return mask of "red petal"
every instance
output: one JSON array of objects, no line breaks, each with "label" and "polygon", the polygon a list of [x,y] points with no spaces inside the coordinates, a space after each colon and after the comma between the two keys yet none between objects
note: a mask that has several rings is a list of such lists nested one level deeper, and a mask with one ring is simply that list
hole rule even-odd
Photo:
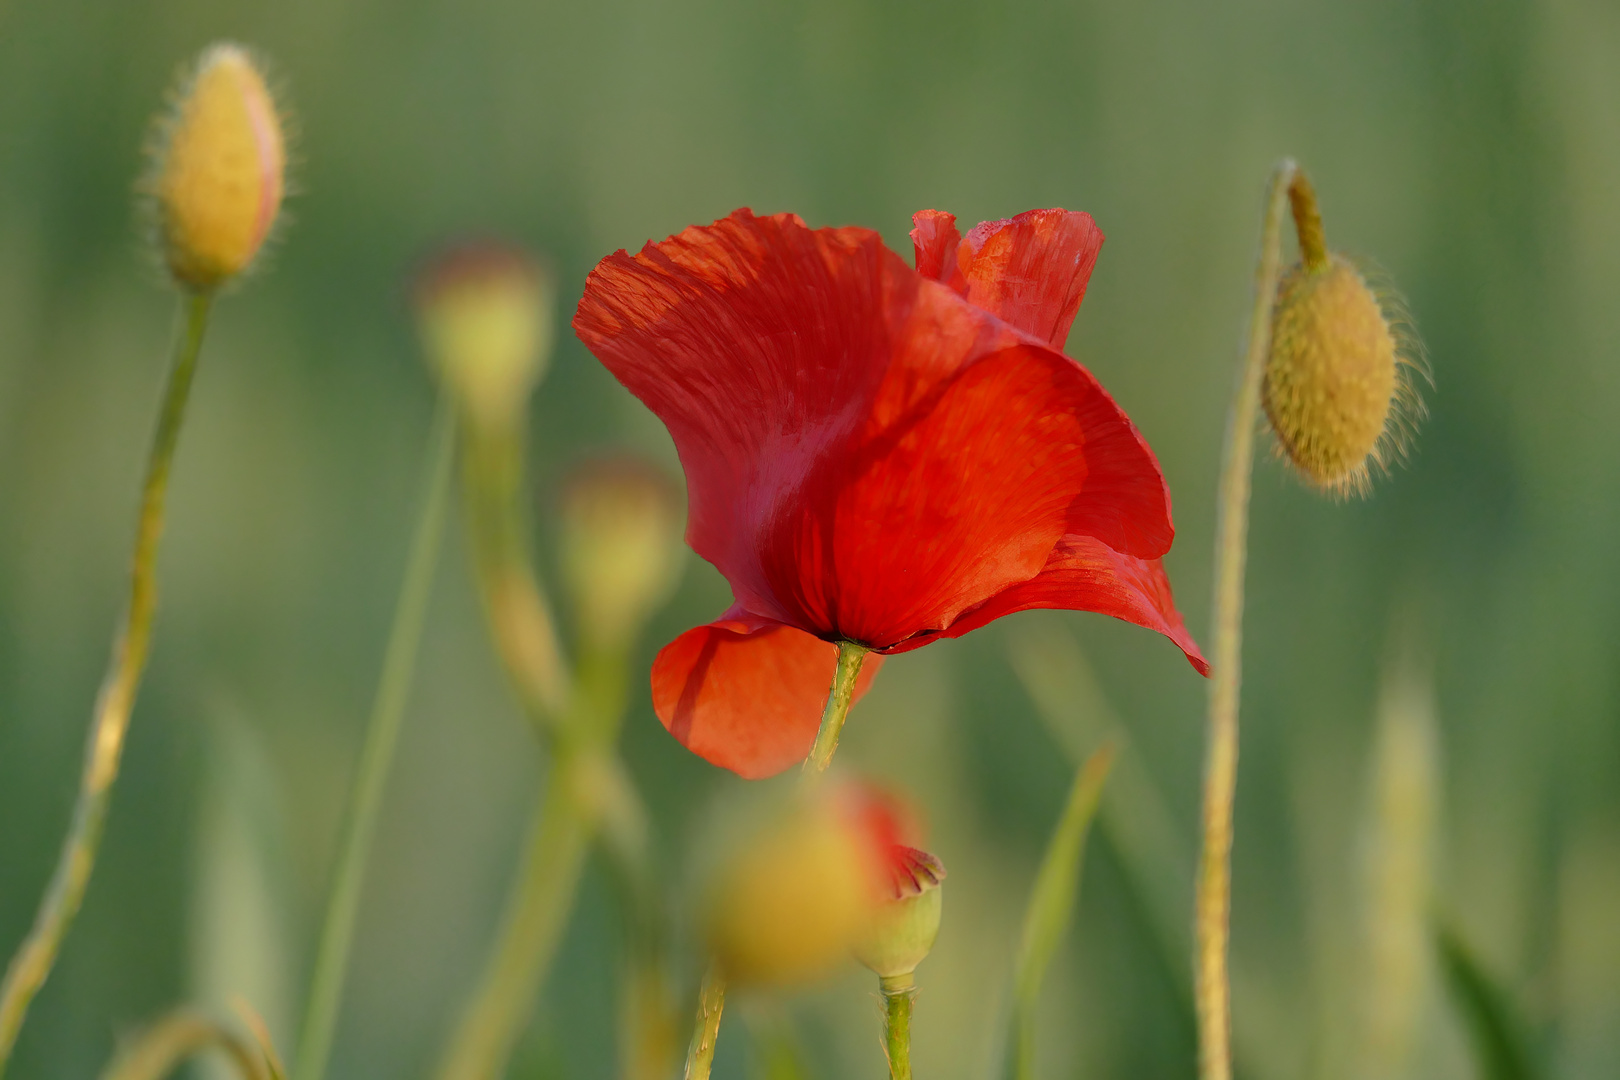
[{"label": "red petal", "polygon": [[[1043,572],[1029,581],[1011,587],[970,612],[937,636],[958,637],[1003,616],[1022,610],[1042,608],[1095,611],[1163,633],[1182,649],[1190,663],[1204,676],[1211,671],[1174,604],[1169,581],[1159,559],[1145,560],[1122,554],[1089,537],[1068,536],[1057,547]],[[928,642],[921,640],[890,651],[905,651]]]},{"label": "red petal", "polygon": [[760,219],[741,211],[709,228],[692,228],[633,257],[619,252],[592,273],[573,325],[582,338],[617,377],[665,421],[680,453],[690,486],[689,542],[727,577],[742,607],[827,639],[846,638],[882,648],[950,626],[960,614],[1040,572],[1059,539],[1068,532],[1094,536],[1119,551],[1150,559],[1164,553],[1172,538],[1167,491],[1151,453],[1123,413],[1084,369],[910,270],[867,229],[809,229],[792,214]]},{"label": "red petal", "polygon": [[[969,232],[956,249],[957,273],[948,282],[972,303],[1058,349],[1062,349],[1080,305],[1105,236],[1088,214],[1053,209],[1031,210],[1010,219],[982,223]],[[947,280],[943,273],[932,275]]]},{"label": "red petal", "polygon": [[[734,609],[716,622],[687,631],[661,650],[652,667],[652,698],[658,718],[677,740],[703,758],[750,780],[772,776],[801,761],[812,748],[836,666],[837,647],[789,626],[751,617]],[[867,656],[856,684],[856,700],[864,694],[881,663],[881,656]]]},{"label": "red petal", "polygon": [[916,269],[922,276],[947,282],[957,266],[957,249],[961,239],[954,215],[934,210],[922,210],[913,216],[914,226],[910,234],[913,241]]}]

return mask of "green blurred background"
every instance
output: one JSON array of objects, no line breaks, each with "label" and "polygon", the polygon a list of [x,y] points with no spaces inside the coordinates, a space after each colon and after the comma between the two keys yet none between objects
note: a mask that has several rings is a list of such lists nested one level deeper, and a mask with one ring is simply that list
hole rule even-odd
[{"label": "green blurred background", "polygon": [[[150,123],[179,64],[221,36],[263,49],[297,118],[297,197],[273,257],[217,311],[175,477],[157,642],[102,858],[81,919],[22,1036],[15,1077],[91,1077],[124,1035],[178,1001],[249,997],[289,1048],[342,808],[401,570],[433,403],[403,299],[407,268],[439,239],[469,232],[514,237],[555,261],[567,315],[595,259],[745,206],[876,227],[902,252],[914,209],[947,208],[969,223],[1051,204],[1091,211],[1109,237],[1069,347],[1128,409],[1159,455],[1175,496],[1180,538],[1167,561],[1193,632],[1207,627],[1213,500],[1223,422],[1248,304],[1262,186],[1275,158],[1295,154],[1317,182],[1332,245],[1377,261],[1408,300],[1436,376],[1413,462],[1356,503],[1318,498],[1270,460],[1256,470],[1235,885],[1235,985],[1240,1068],[1251,1079],[1368,1076],[1368,865],[1377,863],[1375,732],[1388,668],[1417,672],[1405,714],[1438,717],[1417,769],[1437,801],[1432,902],[1516,1002],[1549,1077],[1620,1076],[1620,178],[1620,11],[1608,0],[1147,3],[519,2],[0,0],[0,953],[23,936],[67,821],[90,707],[121,601],[134,500],[174,314],[130,196]],[[1194,1059],[1184,995],[1204,685],[1163,639],[1099,616],[1029,614],[891,661],[852,721],[841,760],[910,790],[951,873],[941,945],[920,971],[916,1063],[925,1079],[990,1075],[1022,901],[1080,750],[1117,722],[1129,748],[1040,1017],[1044,1076],[1190,1077]],[[453,531],[366,893],[333,1077],[425,1076],[486,946],[542,765],[485,640],[459,533]],[[615,914],[602,867],[593,866],[514,1077],[606,1077],[613,1065]],[[853,970],[809,993],[738,1000],[722,1035],[717,1076],[765,1075],[761,1033],[786,1030],[814,1077],[882,1076],[873,981]],[[566,332],[534,408],[533,470],[543,559],[550,543],[544,508],[567,464],[593,448],[630,445],[676,469],[664,430]],[[639,680],[625,750],[652,806],[672,890],[744,784],[683,752],[657,725]],[[1476,1076],[1460,1021],[1417,942],[1405,1076]],[[725,582],[694,556],[679,594],[647,634],[642,655],[728,604]]]}]

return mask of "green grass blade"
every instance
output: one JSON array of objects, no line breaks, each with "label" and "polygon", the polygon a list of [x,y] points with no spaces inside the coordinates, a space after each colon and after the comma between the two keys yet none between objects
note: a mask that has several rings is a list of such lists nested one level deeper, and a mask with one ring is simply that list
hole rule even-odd
[{"label": "green grass blade", "polygon": [[1468,1029],[1479,1066],[1479,1075],[1486,1080],[1538,1080],[1524,1036],[1525,1028],[1508,995],[1483,969],[1472,951],[1453,928],[1440,924],[1435,935],[1441,965],[1450,995]]},{"label": "green grass blade", "polygon": [[1008,1076],[1013,1080],[1030,1080],[1033,1074],[1033,1035],[1034,1015],[1045,973],[1071,921],[1077,896],[1085,841],[1116,754],[1115,743],[1107,741],[1084,761],[1077,773],[1064,812],[1048,844],[1026,911],[1014,975],[1014,1000],[1008,1033]]}]

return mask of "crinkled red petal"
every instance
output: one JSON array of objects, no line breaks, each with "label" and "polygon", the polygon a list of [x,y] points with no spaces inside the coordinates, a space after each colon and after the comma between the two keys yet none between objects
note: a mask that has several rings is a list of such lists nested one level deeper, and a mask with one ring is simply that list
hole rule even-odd
[{"label": "crinkled red petal", "polygon": [[[1198,673],[1208,676],[1210,667],[1175,606],[1168,578],[1159,559],[1143,560],[1117,552],[1091,537],[1071,536],[1058,545],[1042,573],[995,596],[934,637],[958,637],[1007,614],[1035,608],[1049,608],[1090,611],[1109,615],[1164,634],[1182,650]],[[930,638],[909,642],[891,652],[907,651],[926,643]]]},{"label": "crinkled red petal", "polygon": [[667,423],[689,478],[689,543],[726,575],[742,608],[828,639],[846,638],[881,648],[949,627],[965,612],[1040,572],[1064,534],[1093,535],[1115,550],[1148,559],[1163,554],[1172,540],[1168,495],[1155,459],[1129,420],[1084,368],[909,269],[868,229],[809,229],[792,214],[761,218],[742,210],[708,228],[692,228],[637,255],[611,255],[592,273],[573,325],[610,371]]},{"label": "crinkled red petal", "polygon": [[[802,761],[812,748],[835,669],[837,647],[796,629],[733,609],[716,622],[687,631],[661,650],[651,670],[653,704],[660,721],[684,746],[711,762],[752,780],[772,776]],[[856,699],[864,694],[881,663],[880,655],[867,656],[856,684]]]},{"label": "crinkled red petal", "polygon": [[[935,239],[929,251],[930,264],[954,254],[955,267],[946,264],[926,275],[946,282],[973,303],[1023,331],[1062,350],[1081,303],[1105,236],[1088,214],[1057,209],[1037,209],[1004,220],[984,222],[973,228],[948,254],[945,241]],[[917,228],[933,234],[941,231],[934,211],[925,211],[913,217]],[[923,270],[923,247],[918,244],[918,269]],[[954,218],[949,231],[955,233]]]}]

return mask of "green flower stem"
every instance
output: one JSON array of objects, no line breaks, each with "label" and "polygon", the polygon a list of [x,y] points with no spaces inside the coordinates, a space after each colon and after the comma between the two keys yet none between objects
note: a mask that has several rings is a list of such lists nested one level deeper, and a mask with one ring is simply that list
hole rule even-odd
[{"label": "green flower stem", "polygon": [[524,864],[479,985],[480,989],[467,1008],[437,1074],[440,1080],[495,1080],[501,1075],[510,1052],[531,1012],[565,925],[583,865],[589,838],[588,824],[579,812],[571,761],[558,757],[535,816]]},{"label": "green flower stem", "polygon": [[441,401],[435,418],[426,467],[420,515],[415,530],[342,833],[341,845],[317,952],[294,1071],[294,1080],[321,1080],[328,1061],[341,1001],[364,873],[418,655],[442,539],[455,447],[455,413],[447,402]]},{"label": "green flower stem", "polygon": [[802,768],[802,777],[809,782],[828,768],[837,749],[842,729],[852,704],[857,680],[865,656],[868,651],[865,647],[850,641],[840,641],[838,647],[835,672],[815,742]]},{"label": "green flower stem", "polygon": [[891,1080],[911,1080],[911,1021],[916,990],[913,972],[902,975],[880,978],[880,985],[886,1005],[885,1048]]},{"label": "green flower stem", "polygon": [[[838,647],[835,671],[815,742],[802,767],[800,782],[803,787],[815,783],[829,766],[838,746],[840,735],[852,705],[857,681],[868,648],[851,641],[840,641]],[[712,962],[702,984],[697,1020],[688,1053],[685,1074],[686,1080],[707,1080],[711,1066],[726,992],[725,979],[717,966]]]},{"label": "green flower stem", "polygon": [[523,498],[522,439],[520,430],[484,428],[465,422],[464,459],[467,511],[475,572],[497,650],[525,712],[542,733],[553,733],[565,720],[572,693],[547,599],[528,556],[528,541],[520,509]]},{"label": "green flower stem", "polygon": [[12,959],[0,988],[0,1076],[4,1073],[30,1003],[50,973],[63,940],[78,911],[93,870],[133,708],[150,645],[152,623],[157,600],[156,564],[164,520],[165,499],[174,454],[210,311],[212,294],[200,291],[183,297],[184,329],[179,336],[146,469],[132,559],[129,598],[123,622],[116,635],[109,665],[97,699],[87,744],[79,792],[68,835],[30,933]]},{"label": "green flower stem", "polygon": [[260,1052],[219,1024],[194,1012],[180,1011],[165,1018],[146,1031],[101,1074],[102,1080],[162,1080],[190,1058],[208,1049],[218,1049],[226,1055],[243,1080],[270,1080],[272,1074]]},{"label": "green flower stem", "polygon": [[726,981],[717,963],[711,963],[700,988],[697,1020],[689,1049],[683,1080],[709,1080],[725,1001]]},{"label": "green flower stem", "polygon": [[1228,969],[1232,824],[1238,750],[1238,719],[1246,548],[1253,456],[1263,374],[1270,347],[1273,312],[1281,269],[1282,230],[1295,188],[1306,183],[1294,162],[1286,159],[1275,168],[1267,197],[1254,304],[1246,351],[1228,422],[1219,495],[1216,544],[1212,668],[1208,700],[1208,729],[1202,816],[1202,843],[1195,898],[1195,983],[1201,1080],[1231,1080],[1230,985]]}]

